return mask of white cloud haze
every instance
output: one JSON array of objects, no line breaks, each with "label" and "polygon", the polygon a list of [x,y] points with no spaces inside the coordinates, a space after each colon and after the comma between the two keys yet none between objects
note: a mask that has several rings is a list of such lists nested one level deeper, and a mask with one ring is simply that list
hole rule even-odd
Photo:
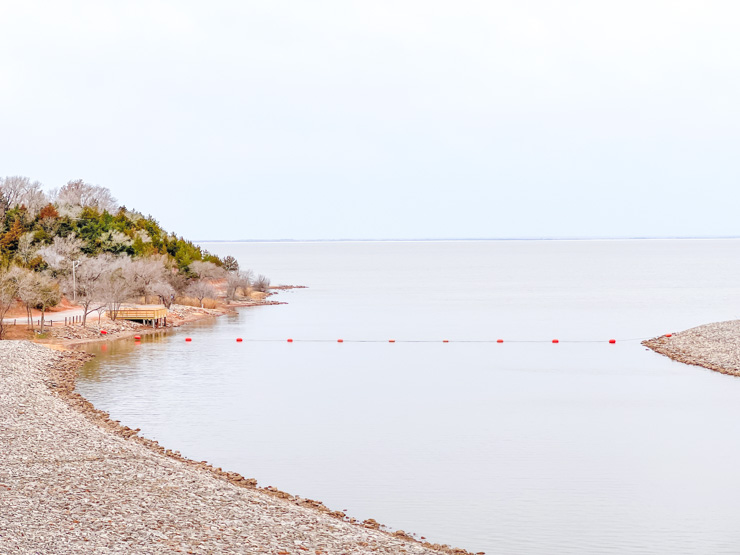
[{"label": "white cloud haze", "polygon": [[124,205],[155,215],[167,229],[200,239],[738,235],[740,124],[740,39],[736,29],[740,6],[732,2],[640,1],[601,2],[491,1],[310,2],[81,2],[0,2],[0,175],[27,175],[51,189],[77,177],[109,187]]}]

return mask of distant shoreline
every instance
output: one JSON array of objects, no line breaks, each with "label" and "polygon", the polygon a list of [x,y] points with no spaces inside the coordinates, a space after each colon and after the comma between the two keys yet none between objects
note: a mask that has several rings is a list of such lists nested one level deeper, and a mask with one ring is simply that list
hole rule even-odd
[{"label": "distant shoreline", "polygon": [[586,241],[649,241],[672,240],[733,240],[740,239],[740,236],[709,236],[705,237],[695,236],[668,236],[666,237],[556,237],[552,238],[544,237],[498,238],[424,238],[418,239],[400,238],[378,239],[262,239],[258,240],[252,239],[198,239],[192,242],[197,243],[222,243],[226,244],[243,243],[282,243],[286,244],[297,243],[383,243],[398,242],[402,243],[417,242],[427,243],[442,242],[525,242]]}]

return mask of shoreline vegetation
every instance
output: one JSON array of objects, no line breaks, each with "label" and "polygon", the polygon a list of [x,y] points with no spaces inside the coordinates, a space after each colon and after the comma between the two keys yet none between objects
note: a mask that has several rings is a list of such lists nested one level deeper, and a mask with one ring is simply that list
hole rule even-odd
[{"label": "shoreline vegetation", "polygon": [[[285,304],[268,298],[278,291],[302,286],[271,286],[268,278],[242,269],[234,257],[219,258],[191,242],[163,230],[153,218],[119,206],[108,189],[76,179],[47,195],[39,183],[20,176],[0,178],[0,340],[0,361],[0,521],[0,552],[30,553],[113,552],[263,553],[276,555],[361,553],[468,554],[464,550],[418,540],[401,530],[391,532],[371,518],[360,522],[317,501],[288,494],[273,487],[259,488],[256,480],[191,459],[137,434],[141,431],[120,425],[74,390],[79,368],[93,356],[80,350],[85,343],[117,340],[170,331],[185,324],[230,313],[237,307]],[[166,326],[159,328],[116,318],[125,303],[150,305],[152,299],[169,310]]]},{"label": "shoreline vegetation", "polygon": [[702,325],[681,332],[665,335],[644,341],[643,345],[678,362],[698,366],[724,374],[740,377],[740,320],[727,321]]},{"label": "shoreline vegetation", "polygon": [[218,257],[190,241],[164,230],[154,218],[119,205],[108,189],[79,180],[72,181],[46,194],[39,183],[22,176],[0,177],[0,340],[7,334],[6,318],[14,312],[19,316],[25,316],[30,329],[44,335],[46,315],[66,301],[73,300],[84,327],[89,316],[105,313],[114,322],[123,303],[160,304],[169,309],[174,303],[213,308],[221,296],[228,303],[243,299],[255,299],[269,292],[270,281],[267,277],[242,268],[233,256]]}]

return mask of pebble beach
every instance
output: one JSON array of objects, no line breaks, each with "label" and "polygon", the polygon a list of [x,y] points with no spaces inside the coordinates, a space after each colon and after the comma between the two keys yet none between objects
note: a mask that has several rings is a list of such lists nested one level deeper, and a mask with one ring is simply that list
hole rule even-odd
[{"label": "pebble beach", "polygon": [[740,319],[703,325],[673,334],[660,336],[643,342],[645,346],[676,361],[699,366],[725,374],[740,376]]},{"label": "pebble beach", "polygon": [[0,553],[247,553],[281,555],[309,553],[319,555],[359,553],[412,554],[467,553],[462,550],[416,541],[402,531],[384,532],[375,521],[355,522],[340,512],[333,512],[315,501],[256,486],[256,481],[184,457],[137,435],[138,430],[122,427],[73,391],[76,371],[89,355],[72,351],[60,351],[26,341],[1,341],[0,350]]}]

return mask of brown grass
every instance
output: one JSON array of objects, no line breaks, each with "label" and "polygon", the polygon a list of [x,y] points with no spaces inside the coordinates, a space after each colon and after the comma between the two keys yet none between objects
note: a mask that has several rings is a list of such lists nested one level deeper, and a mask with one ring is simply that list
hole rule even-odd
[{"label": "brown grass", "polygon": [[27,327],[25,319],[24,318],[23,325],[8,325],[6,322],[4,329],[4,335],[3,339],[8,340],[34,340],[34,332]]},{"label": "brown grass", "polygon": [[[200,302],[195,298],[188,297],[182,296],[184,297],[176,297],[175,302],[180,305],[191,306],[200,308]],[[214,309],[218,308],[218,302],[214,299],[209,299],[207,298],[203,300],[203,308]]]}]

